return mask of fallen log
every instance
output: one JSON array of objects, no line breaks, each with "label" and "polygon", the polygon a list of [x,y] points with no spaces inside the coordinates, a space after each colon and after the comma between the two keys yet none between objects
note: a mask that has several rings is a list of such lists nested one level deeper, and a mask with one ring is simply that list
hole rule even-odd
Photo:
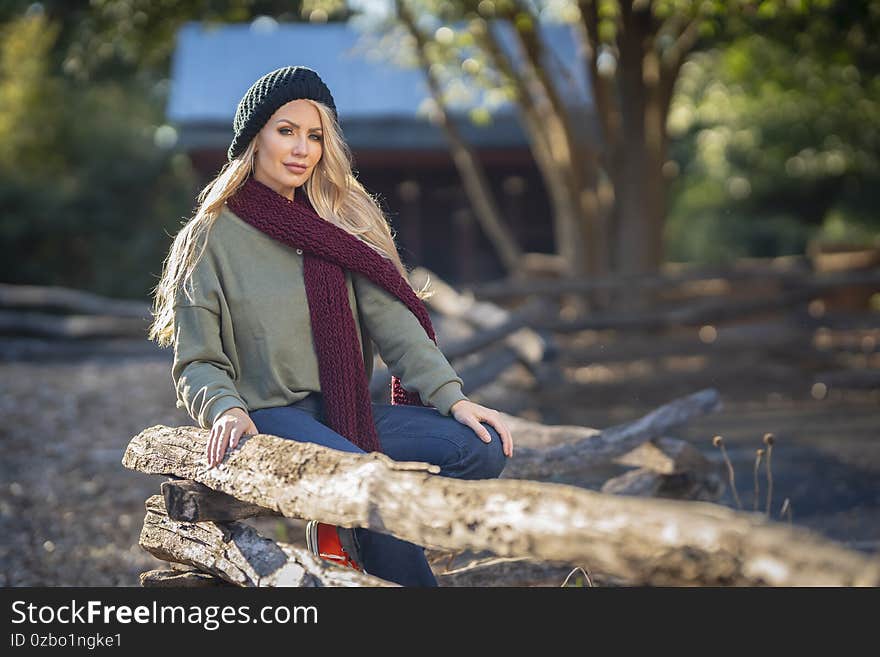
[{"label": "fallen log", "polygon": [[560,359],[560,366],[572,366],[585,364],[652,359],[673,356],[732,354],[741,353],[746,350],[768,351],[787,353],[804,353],[812,348],[814,330],[780,321],[773,321],[731,326],[717,327],[703,339],[699,328],[690,328],[687,335],[680,337],[668,336],[662,341],[649,341],[636,337],[618,337],[611,341],[598,339],[591,346],[570,346],[564,349]]},{"label": "fallen log", "polygon": [[559,443],[551,447],[540,449],[521,446],[516,446],[516,458],[509,461],[502,476],[511,478],[540,480],[556,474],[578,471],[607,464],[616,458],[626,454],[647,441],[660,437],[671,428],[682,424],[700,415],[720,409],[721,404],[718,392],[713,389],[707,389],[659,407],[637,420],[598,431],[594,429],[574,426],[558,426],[550,427],[519,418],[501,414],[514,437],[535,432],[555,433],[553,441]]},{"label": "fallen log", "polygon": [[823,384],[830,388],[865,389],[880,389],[880,372],[874,369],[849,369],[845,370],[828,371],[817,373],[813,376],[814,382]]},{"label": "fallen log", "polygon": [[716,473],[704,472],[684,472],[669,474],[663,474],[647,468],[637,468],[605,482],[601,488],[601,492],[609,494],[664,498],[684,500],[716,501],[723,494],[725,487],[724,479]]},{"label": "fallen log", "polygon": [[750,262],[743,258],[732,266],[708,267],[704,266],[686,267],[665,266],[668,273],[655,273],[607,276],[603,277],[562,277],[550,280],[506,278],[490,282],[468,285],[466,291],[480,299],[500,300],[531,295],[555,297],[571,294],[585,294],[595,290],[620,289],[666,289],[681,285],[718,279],[729,282],[736,281],[777,282],[789,285],[797,285],[806,281],[820,284],[841,285],[857,284],[866,280],[858,277],[849,277],[844,273],[836,278],[812,275],[810,262],[803,255],[792,258],[778,258],[774,261]]},{"label": "fallen log", "polygon": [[661,437],[645,443],[633,450],[614,460],[617,464],[642,468],[661,474],[676,474],[688,472],[698,473],[713,472],[717,470],[719,466],[708,459],[688,442],[669,437]]},{"label": "fallen log", "polygon": [[74,314],[91,315],[102,315],[146,319],[150,317],[150,305],[144,302],[104,297],[85,291],[57,286],[43,286],[0,283],[0,309],[58,310]]},{"label": "fallen log", "polygon": [[880,284],[880,271],[873,270],[865,272],[857,272],[818,276],[808,279],[783,293],[758,299],[732,300],[723,297],[706,299],[682,307],[654,309],[648,312],[629,313],[625,312],[610,312],[578,317],[571,319],[561,319],[550,316],[538,319],[533,323],[532,327],[566,333],[587,330],[615,329],[620,330],[653,331],[683,326],[695,326],[775,312],[794,307],[839,287],[861,284]]},{"label": "fallen log", "polygon": [[37,361],[72,360],[82,358],[104,357],[109,358],[129,358],[136,357],[167,358],[168,354],[153,342],[145,339],[141,335],[137,338],[87,338],[59,339],[55,337],[44,338],[7,336],[0,343],[0,360],[7,361],[17,360]]},{"label": "fallen log", "polygon": [[478,330],[472,338],[459,342],[457,347],[449,347],[450,357],[460,357],[494,343],[503,338],[505,343],[514,350],[525,365],[530,366],[543,360],[549,336],[540,336],[530,326],[543,316],[555,312],[555,305],[543,299],[536,299],[517,310],[511,311],[485,301],[479,301],[468,295],[463,295],[427,269],[418,266],[410,273],[412,285],[420,287],[432,280],[431,290],[435,293],[426,301],[430,307],[446,316],[464,319]]},{"label": "fallen log", "polygon": [[[167,427],[159,425],[137,434],[127,447],[122,465],[137,471],[192,479],[242,500],[276,510],[289,518],[312,518],[346,527],[365,527],[434,549],[489,550],[501,557],[524,557],[543,562],[586,563],[593,569],[636,584],[673,585],[793,585],[880,586],[880,562],[844,548],[808,530],[768,520],[763,515],[739,512],[715,504],[607,495],[568,485],[508,479],[468,481],[433,475],[428,464],[394,461],[381,453],[355,454],[262,434],[245,437],[218,468],[206,468],[202,459],[209,431],[194,427]],[[310,583],[302,564],[312,555],[269,550],[265,576],[252,573],[235,545],[262,540],[253,536],[230,537],[228,526],[211,523],[184,524],[155,513],[148,515],[144,534],[158,538],[157,558],[184,562],[188,558],[184,546],[162,544],[177,532],[191,529],[202,542],[225,548],[214,555],[214,563],[229,564],[229,571],[215,573],[235,583],[288,581]],[[160,525],[157,531],[147,531],[151,523]]]},{"label": "fallen log", "polygon": [[373,586],[398,586],[393,583],[324,560],[297,546],[275,542],[261,536],[252,528],[241,522],[222,523],[206,522],[195,523],[179,522],[168,517],[162,496],[154,495],[145,502],[147,511],[139,542],[140,546],[158,559],[186,564],[237,586],[256,587]]},{"label": "fallen log", "polygon": [[[487,384],[493,382],[505,371],[520,360],[519,356],[511,347],[504,345],[498,345],[487,349],[482,353],[478,362],[458,368],[458,373],[464,382],[462,389],[465,395],[472,394]],[[370,395],[372,400],[379,403],[387,403],[391,376],[391,372],[383,365],[375,368],[370,384]]]},{"label": "fallen log", "polygon": [[25,335],[58,338],[78,339],[83,338],[116,337],[145,337],[149,322],[144,319],[99,315],[54,315],[45,313],[10,311],[0,311],[0,335]]},{"label": "fallen log", "polygon": [[472,364],[463,366],[458,369],[458,373],[464,382],[462,390],[468,396],[488,384],[498,380],[504,372],[521,360],[515,350],[506,345],[498,345],[484,351],[478,361]]},{"label": "fallen log", "polygon": [[178,570],[167,570],[155,569],[140,574],[139,579],[141,586],[155,588],[200,588],[232,586],[226,582],[212,575],[193,569],[184,571]]},{"label": "fallen log", "polygon": [[228,522],[252,517],[272,515],[276,516],[281,515],[276,511],[241,501],[229,495],[211,489],[197,482],[189,480],[174,480],[161,483],[161,490],[167,515],[174,520],[185,522]]}]

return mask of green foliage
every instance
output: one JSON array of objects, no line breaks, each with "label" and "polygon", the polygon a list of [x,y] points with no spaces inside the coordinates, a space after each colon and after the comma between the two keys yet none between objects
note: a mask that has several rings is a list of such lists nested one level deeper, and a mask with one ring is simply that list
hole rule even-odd
[{"label": "green foliage", "polygon": [[[865,9],[870,5],[880,9],[880,2],[835,4],[829,13],[813,14],[783,30],[776,24],[765,33],[746,33],[722,49],[696,54],[684,65],[668,122],[672,143],[670,156],[679,164],[680,174],[672,185],[666,236],[669,257],[676,260],[716,261],[738,255],[760,256],[802,252],[810,239],[872,244],[880,233],[880,141],[880,61],[874,37],[880,24],[880,11]],[[857,4],[869,13],[858,17]]]},{"label": "green foliage", "polygon": [[194,212],[199,183],[187,154],[166,149],[161,144],[171,128],[163,125],[170,61],[178,28],[188,20],[223,23],[248,21],[259,15],[269,15],[280,21],[344,19],[350,12],[341,0],[135,0],[10,0],[0,4],[0,206],[4,220],[0,224],[0,245],[9,256],[0,262],[0,281],[20,283],[66,285],[112,296],[146,299],[156,283],[173,234]]},{"label": "green foliage", "polygon": [[191,209],[195,181],[187,157],[158,149],[154,143],[155,128],[161,123],[161,108],[138,82],[92,84],[86,87],[52,74],[46,61],[59,31],[39,12],[14,19],[5,26],[0,55],[0,136],[0,207],[4,208],[0,244],[9,256],[0,262],[0,278],[5,282],[66,285],[110,295],[145,299],[157,276],[169,242],[169,235]]}]

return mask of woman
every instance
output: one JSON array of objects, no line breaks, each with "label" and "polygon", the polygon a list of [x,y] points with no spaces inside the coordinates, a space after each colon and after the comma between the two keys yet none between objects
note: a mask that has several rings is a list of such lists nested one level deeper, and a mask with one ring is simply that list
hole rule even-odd
[{"label": "woman", "polygon": [[[462,392],[462,382],[437,346],[431,322],[421,300],[429,295],[410,287],[389,226],[378,205],[352,174],[350,152],[341,135],[332,94],[315,71],[302,66],[276,69],[255,82],[238,104],[227,164],[199,196],[199,209],[175,237],[156,289],[150,337],[163,346],[174,344],[172,375],[178,402],[204,430],[210,428],[205,457],[209,467],[220,465],[228,448],[235,449],[243,435],[263,433],[357,453],[380,451],[397,460],[429,462],[438,465],[442,476],[470,479],[497,478],[513,453],[512,437],[498,412],[470,401]],[[385,534],[361,528],[350,530],[312,521],[306,532],[312,552],[404,586],[433,586],[437,584],[421,547]],[[393,374],[391,404],[371,403],[368,388],[373,362],[372,342]]]}]

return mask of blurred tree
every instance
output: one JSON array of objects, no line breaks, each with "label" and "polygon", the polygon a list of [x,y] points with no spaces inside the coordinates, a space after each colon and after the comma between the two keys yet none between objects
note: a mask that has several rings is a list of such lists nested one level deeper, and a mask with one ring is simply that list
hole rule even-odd
[{"label": "blurred tree", "polygon": [[161,109],[139,83],[94,83],[85,87],[52,72],[48,61],[60,29],[43,12],[32,10],[3,24],[0,44],[0,196],[3,218],[0,243],[11,257],[0,260],[0,279],[8,282],[67,285],[112,295],[144,297],[153,283],[149,268],[161,265],[162,252],[167,246],[164,228],[172,228],[191,203],[194,179],[186,157],[162,150],[155,143],[155,131],[161,120]]},{"label": "blurred tree", "polygon": [[[177,28],[187,20],[238,22],[267,14],[278,20],[328,20],[331,16],[305,1],[273,0],[184,0],[158,3],[151,0],[47,0],[41,3],[8,0],[0,5],[0,213],[0,244],[11,257],[0,260],[0,280],[21,283],[68,285],[110,295],[146,298],[156,282],[172,235],[194,210],[197,179],[186,154],[164,148],[164,116],[169,68]],[[332,18],[347,16],[344,6]]]},{"label": "blurred tree", "polygon": [[[655,271],[666,257],[665,244],[668,186],[681,166],[670,159],[669,114],[683,66],[698,53],[721,48],[753,32],[773,34],[777,40],[788,38],[818,61],[838,57],[848,47],[842,38],[835,47],[827,41],[848,34],[865,45],[862,65],[870,65],[873,29],[856,27],[869,16],[876,16],[875,1],[846,2],[831,0],[566,0],[555,2],[534,0],[399,0],[396,4],[418,19],[412,22],[426,38],[419,39],[410,24],[402,31],[396,22],[404,16],[400,9],[377,27],[381,51],[398,62],[418,61],[431,80],[446,80],[442,101],[452,103],[461,94],[461,79],[473,80],[485,90],[483,106],[472,112],[474,122],[491,120],[491,110],[502,98],[515,102],[550,197],[558,251],[574,274],[634,273]],[[584,129],[566,103],[565,76],[549,75],[566,67],[583,67],[595,104],[597,136]],[[579,61],[558,62],[537,27],[548,21],[569,23],[578,42]],[[739,55],[749,60],[755,91],[770,83],[773,71],[763,68],[761,50]],[[764,96],[749,108],[758,114],[758,103],[776,103],[775,98]],[[498,28],[502,23],[511,29],[513,44]],[[744,187],[739,179],[724,182],[735,191]],[[833,103],[841,100],[832,94],[814,103]],[[500,254],[513,251],[508,245],[495,241]],[[786,161],[766,164],[783,172]],[[418,46],[420,57],[405,54]]]},{"label": "blurred tree", "polygon": [[880,107],[880,1],[837,2],[824,11],[789,17],[765,24],[761,32],[745,34],[726,47],[701,54],[685,65],[668,126],[674,138],[672,152],[679,174],[673,184],[667,238],[674,259],[716,262],[743,255],[768,256],[803,252],[811,239],[841,241],[864,245],[876,243],[880,225]]},{"label": "blurred tree", "polygon": [[[463,77],[482,85],[484,104],[471,115],[476,122],[491,120],[491,109],[506,98],[516,103],[551,198],[558,247],[574,273],[648,271],[663,261],[663,234],[681,257],[720,257],[727,239],[745,254],[797,249],[804,243],[803,216],[829,234],[876,226],[878,17],[880,0],[625,0],[443,0],[401,0],[413,11],[420,33],[426,35],[421,65],[445,85],[442,103],[460,93]],[[8,281],[62,284],[142,298],[155,281],[169,236],[192,209],[195,181],[186,155],[163,149],[166,82],[176,30],[185,20],[244,21],[265,13],[279,20],[333,20],[354,13],[342,0],[186,0],[158,4],[144,0],[8,0],[0,5],[0,242],[13,257],[0,264],[0,277]],[[565,106],[566,91],[547,72],[560,66],[535,28],[539,20],[569,22],[581,43],[580,60],[567,65],[584,67],[596,103],[598,138],[591,138]],[[413,34],[392,33],[384,51],[398,55],[413,51]],[[493,28],[500,20],[511,26],[515,58]],[[667,184],[672,179],[672,222],[665,229]]]},{"label": "blurred tree", "polygon": [[270,16],[283,23],[304,20],[342,20],[349,14],[343,5],[331,17],[322,9],[315,11],[309,7],[309,0],[180,0],[157,2],[153,0],[46,0],[36,3],[25,0],[6,0],[0,8],[0,24],[29,11],[39,10],[60,29],[54,54],[53,68],[81,81],[119,78],[134,75],[161,77],[167,76],[178,30],[184,22],[195,20],[209,24],[247,22],[260,15]]}]

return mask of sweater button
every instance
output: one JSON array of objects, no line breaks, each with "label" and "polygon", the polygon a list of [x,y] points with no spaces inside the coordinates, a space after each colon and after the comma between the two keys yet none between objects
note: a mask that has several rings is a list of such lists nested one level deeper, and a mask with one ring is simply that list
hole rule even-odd
[{"label": "sweater button", "polygon": [[302,255],[303,253],[302,249],[297,248],[296,250],[297,254],[298,254]]}]

